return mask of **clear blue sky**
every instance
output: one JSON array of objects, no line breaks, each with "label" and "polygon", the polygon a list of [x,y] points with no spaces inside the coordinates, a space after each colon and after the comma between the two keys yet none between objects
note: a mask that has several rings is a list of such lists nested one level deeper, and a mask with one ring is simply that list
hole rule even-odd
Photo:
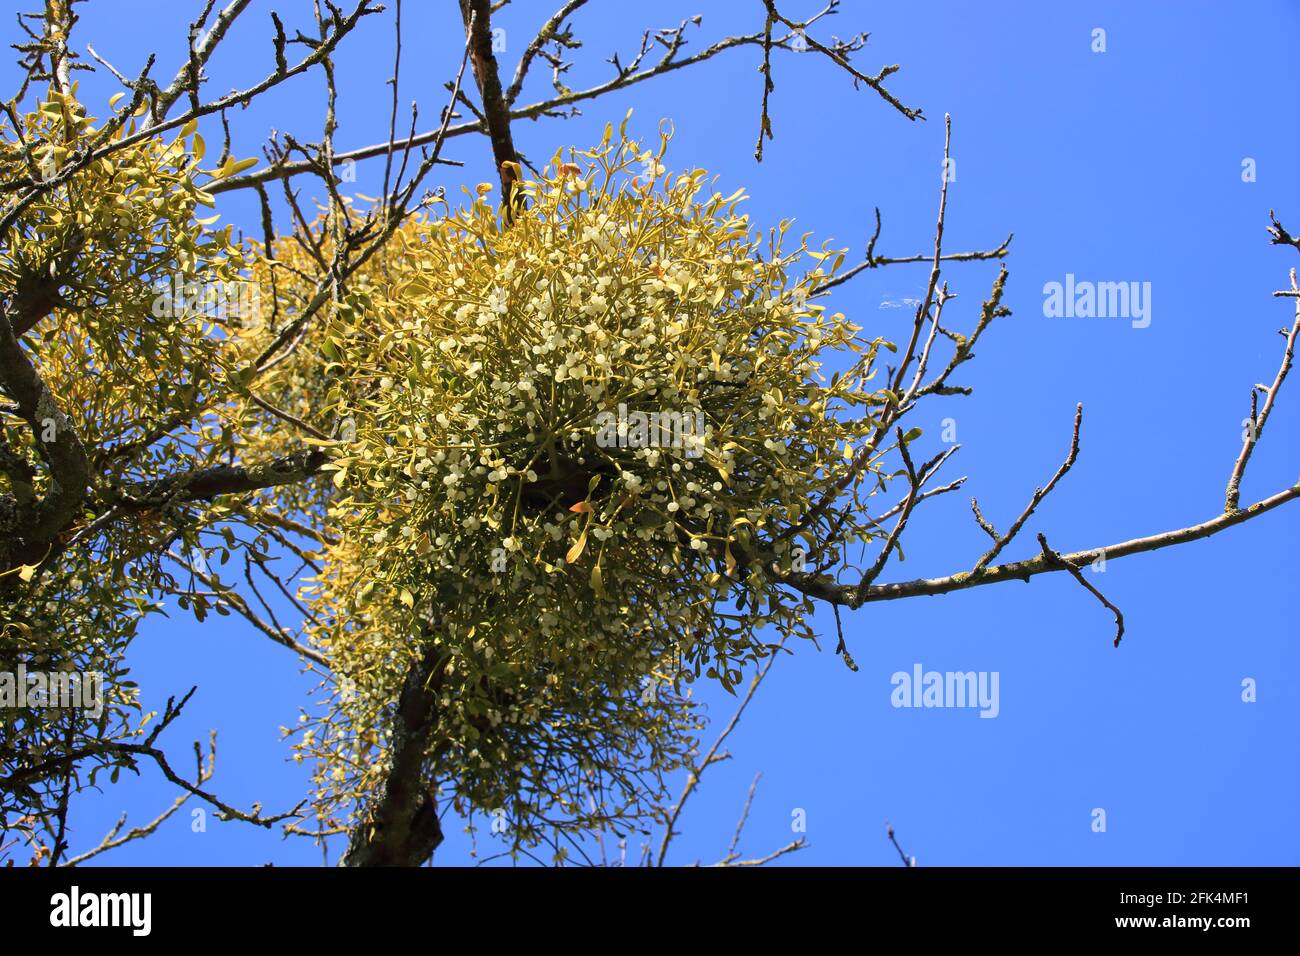
[{"label": "clear blue sky", "polygon": [[[961,378],[976,396],[937,402],[921,416],[923,455],[940,448],[941,419],[954,417],[962,446],[950,474],[971,476],[964,493],[929,503],[912,525],[899,579],[967,569],[987,544],[965,505],[971,493],[1003,528],[1061,462],[1076,401],[1086,405],[1080,461],[1007,556],[1031,555],[1039,529],[1061,550],[1095,546],[1201,521],[1219,512],[1253,383],[1272,381],[1290,308],[1272,297],[1298,256],[1266,243],[1269,207],[1300,231],[1293,63],[1300,8],[1280,0],[1237,6],[1208,3],[846,2],[819,34],[873,33],[859,66],[901,63],[892,89],[931,120],[912,124],[811,54],[777,55],[772,109],[776,135],[761,166],[752,160],[760,92],[757,49],[746,49],[585,106],[579,119],[516,124],[517,145],[539,164],[559,146],[591,144],[631,107],[637,133],[650,138],[661,116],[676,123],[669,167],[701,166],[748,190],[757,224],[783,219],[862,253],[877,204],[885,220],[878,253],[905,256],[930,249],[945,112],[952,113],[957,178],[951,189],[947,245],[952,250],[994,246],[1014,230],[1007,301],[1016,314],[994,326]],[[790,860],[810,864],[898,865],[883,831],[887,819],[921,864],[1300,864],[1296,808],[1300,675],[1295,623],[1297,504],[1204,542],[1113,562],[1096,580],[1127,615],[1128,635],[1116,651],[1110,615],[1068,577],[871,606],[844,619],[858,674],[835,659],[832,616],[819,616],[827,639],[778,664],[729,747],[735,758],[707,774],[671,859],[711,862],[724,853],[752,775],[764,773],[741,848],[757,856],[791,840],[792,811],[805,810],[810,848]],[[216,789],[230,802],[284,809],[305,793],[306,770],[290,763],[276,728],[293,722],[307,686],[293,657],[230,617],[196,625],[182,615],[146,625],[132,659],[150,707],[198,683],[188,714],[166,737],[180,767],[191,740],[221,729]],[[705,14],[692,43],[762,27],[759,2],[633,4],[596,0],[573,20],[584,43],[570,87],[608,76],[607,55],[633,53],[642,30]],[[234,823],[193,834],[186,815],[103,861],[120,863],[311,864],[321,859],[313,845]],[[83,6],[79,37],[129,75],[155,50],[166,75],[182,61],[184,25],[201,3],[101,1]],[[386,138],[391,17],[366,22],[340,56],[340,149]],[[426,127],[436,119],[462,43],[452,3],[407,3],[402,99],[419,98]],[[998,671],[1001,714],[891,708],[890,675],[919,663],[931,671]],[[1143,330],[1121,320],[1044,318],[1043,283],[1078,278],[1152,283],[1153,322]],[[871,332],[902,338],[910,313],[882,303],[921,294],[927,271],[920,265],[865,274],[837,292],[834,305]],[[1300,382],[1290,383],[1247,477],[1243,501],[1271,495],[1300,477]],[[321,85],[309,78],[234,116],[238,155],[252,155],[271,126],[310,138],[319,127]],[[123,808],[139,824],[173,799],[167,784],[149,774],[77,801],[73,853],[95,843]],[[265,75],[271,62],[266,4],[257,4],[213,68],[215,91]],[[515,0],[497,22],[507,30],[506,70],[558,0]],[[467,167],[439,172],[448,190],[492,178],[487,142],[456,139],[446,153]],[[979,264],[947,271],[967,326],[997,269]],[[453,822],[437,863],[466,863],[468,844]],[[227,218],[256,232],[250,196],[221,201]],[[356,191],[379,193],[382,164],[360,166]],[[308,2],[277,5],[291,30],[310,21]],[[93,105],[113,91],[100,74],[82,81]],[[1258,703],[1241,702],[1241,681],[1258,681]],[[1090,52],[1093,28],[1106,29],[1107,53]],[[716,718],[729,715],[730,698],[709,692]],[[533,100],[550,88],[540,71],[523,98]],[[1107,832],[1092,833],[1092,810],[1106,809]],[[1257,161],[1258,182],[1241,181],[1244,158]],[[803,16],[814,4],[784,0],[783,11]]]}]

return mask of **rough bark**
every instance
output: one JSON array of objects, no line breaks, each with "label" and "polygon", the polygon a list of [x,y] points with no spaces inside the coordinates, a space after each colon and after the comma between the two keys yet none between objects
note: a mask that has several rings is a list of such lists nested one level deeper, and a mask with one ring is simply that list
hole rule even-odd
[{"label": "rough bark", "polygon": [[348,849],[342,861],[343,866],[419,866],[428,861],[442,840],[443,836],[433,795],[424,783],[425,758],[436,726],[436,697],[441,688],[445,658],[430,649],[416,666],[409,671],[400,695],[392,729],[392,763],[384,784],[370,809],[369,820],[352,831]]},{"label": "rough bark", "polygon": [[489,0],[459,0],[463,19],[470,34],[470,60],[482,103],[483,114],[502,188],[502,214],[509,222],[513,211],[516,187],[520,177],[519,158],[514,146],[510,125],[510,112],[499,76],[499,67],[492,48],[492,35]]}]

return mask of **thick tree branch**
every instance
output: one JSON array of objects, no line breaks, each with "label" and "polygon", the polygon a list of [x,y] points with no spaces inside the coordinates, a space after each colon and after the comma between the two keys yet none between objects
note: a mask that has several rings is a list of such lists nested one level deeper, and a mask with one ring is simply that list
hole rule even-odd
[{"label": "thick tree branch", "polygon": [[30,425],[35,440],[49,464],[50,488],[39,502],[30,507],[13,509],[8,514],[0,513],[0,529],[15,537],[44,544],[66,526],[84,499],[89,480],[88,458],[80,438],[14,335],[6,308],[0,305],[0,388],[17,403],[18,414]]},{"label": "thick tree branch", "polygon": [[126,512],[146,510],[168,504],[192,501],[208,501],[223,495],[238,494],[304,481],[317,475],[330,458],[328,452],[315,448],[305,449],[261,463],[246,465],[224,465],[178,473],[149,482],[124,486],[118,507]]},{"label": "thick tree branch", "polygon": [[63,96],[70,96],[72,87],[71,74],[73,56],[68,49],[68,40],[73,26],[77,19],[72,10],[72,0],[45,0],[45,39],[50,60],[50,80],[55,87]]},{"label": "thick tree branch", "polygon": [[492,48],[491,12],[489,0],[459,0],[470,49],[470,60],[482,103],[482,111],[502,189],[502,216],[508,223],[513,215],[516,187],[519,181],[521,171],[510,128],[511,116],[509,106],[501,84],[498,64]]},{"label": "thick tree branch", "polygon": [[152,109],[152,120],[156,123],[162,121],[176,100],[188,90],[196,94],[202,79],[202,69],[207,63],[232,24],[250,6],[251,0],[232,0],[218,14],[212,25],[196,41],[195,37],[205,26],[204,17],[196,21],[190,27],[189,58],[170,84],[160,92]]},{"label": "thick tree branch", "polygon": [[348,849],[342,861],[343,866],[418,866],[426,863],[443,839],[440,822],[433,796],[423,782],[427,750],[436,726],[435,706],[447,658],[430,647],[418,663],[409,670],[398,700],[391,731],[391,762],[379,795],[369,809],[369,819],[353,828]]}]

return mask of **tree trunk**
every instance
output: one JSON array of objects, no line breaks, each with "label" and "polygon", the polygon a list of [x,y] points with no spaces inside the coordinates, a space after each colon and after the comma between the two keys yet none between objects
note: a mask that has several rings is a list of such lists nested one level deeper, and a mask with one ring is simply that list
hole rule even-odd
[{"label": "tree trunk", "polygon": [[423,783],[426,753],[437,724],[435,709],[436,697],[440,690],[446,658],[431,649],[408,673],[400,695],[392,733],[392,764],[384,784],[371,809],[368,821],[356,827],[350,835],[349,847],[340,865],[346,866],[419,866],[429,861],[443,836],[433,795]]}]

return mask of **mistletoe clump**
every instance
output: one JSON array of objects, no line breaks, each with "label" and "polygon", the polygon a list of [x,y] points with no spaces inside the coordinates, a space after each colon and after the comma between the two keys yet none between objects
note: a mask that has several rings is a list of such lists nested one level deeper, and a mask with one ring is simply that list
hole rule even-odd
[{"label": "mistletoe clump", "polygon": [[[808,634],[806,601],[790,597],[780,584],[798,546],[808,553],[827,519],[809,509],[842,479],[853,493],[875,473],[847,469],[852,444],[875,427],[868,408],[886,400],[866,386],[880,342],[812,300],[842,256],[805,246],[783,253],[786,222],[764,242],[736,209],[743,195],[708,194],[702,170],[670,176],[661,163],[668,137],[651,153],[609,131],[597,149],[560,156],[521,191],[527,205],[500,217],[481,186],[468,209],[406,224],[382,266],[334,315],[322,347],[329,360],[331,409],[342,424],[331,463],[336,494],[328,509],[337,536],[311,597],[319,620],[314,636],[343,685],[323,733],[309,732],[309,748],[324,758],[322,784],[357,792],[377,778],[386,744],[374,734],[414,663],[435,658],[440,730],[429,760],[479,806],[523,805],[549,772],[568,764],[605,773],[649,744],[666,769],[686,717],[674,689],[704,673],[732,690],[745,663],[771,654],[775,635]],[[838,539],[871,537],[874,529],[839,516]],[[831,356],[848,357],[848,367],[827,380],[821,371]]]},{"label": "mistletoe clump", "polygon": [[[227,328],[238,324],[250,303],[242,272],[248,264],[229,227],[212,229],[218,215],[203,216],[201,207],[212,207],[214,198],[203,187],[255,163],[224,158],[213,171],[201,170],[206,146],[192,121],[174,139],[139,137],[129,103],[101,124],[74,97],[51,90],[46,100],[20,119],[20,131],[0,120],[0,175],[5,182],[31,180],[48,184],[0,237],[0,294],[16,332],[40,336],[42,375],[88,446],[119,442],[146,435],[194,410],[219,389]],[[67,171],[93,153],[104,153],[72,177]]]},{"label": "mistletoe clump", "polygon": [[[133,519],[121,488],[140,487],[173,471],[193,436],[179,426],[222,392],[229,331],[238,324],[246,258],[227,228],[211,229],[217,217],[200,215],[214,201],[204,187],[251,164],[224,158],[213,171],[200,170],[204,145],[192,121],[173,138],[140,135],[136,124],[148,107],[114,96],[104,121],[91,115],[75,94],[54,89],[28,112],[9,106],[0,122],[0,180],[21,191],[0,229],[0,307],[14,341],[4,359],[14,368],[29,362],[48,391],[35,400],[18,391],[0,415],[0,668],[101,675],[103,704],[89,721],[54,707],[0,707],[0,776],[16,781],[56,753],[86,751],[90,772],[74,775],[73,786],[93,785],[101,768],[135,767],[133,758],[106,745],[140,735],[139,699],[123,658],[143,616],[158,609],[157,598],[169,579],[154,545],[184,523],[161,529],[156,518]],[[17,786],[18,806],[36,812],[48,796],[29,786]]]}]

